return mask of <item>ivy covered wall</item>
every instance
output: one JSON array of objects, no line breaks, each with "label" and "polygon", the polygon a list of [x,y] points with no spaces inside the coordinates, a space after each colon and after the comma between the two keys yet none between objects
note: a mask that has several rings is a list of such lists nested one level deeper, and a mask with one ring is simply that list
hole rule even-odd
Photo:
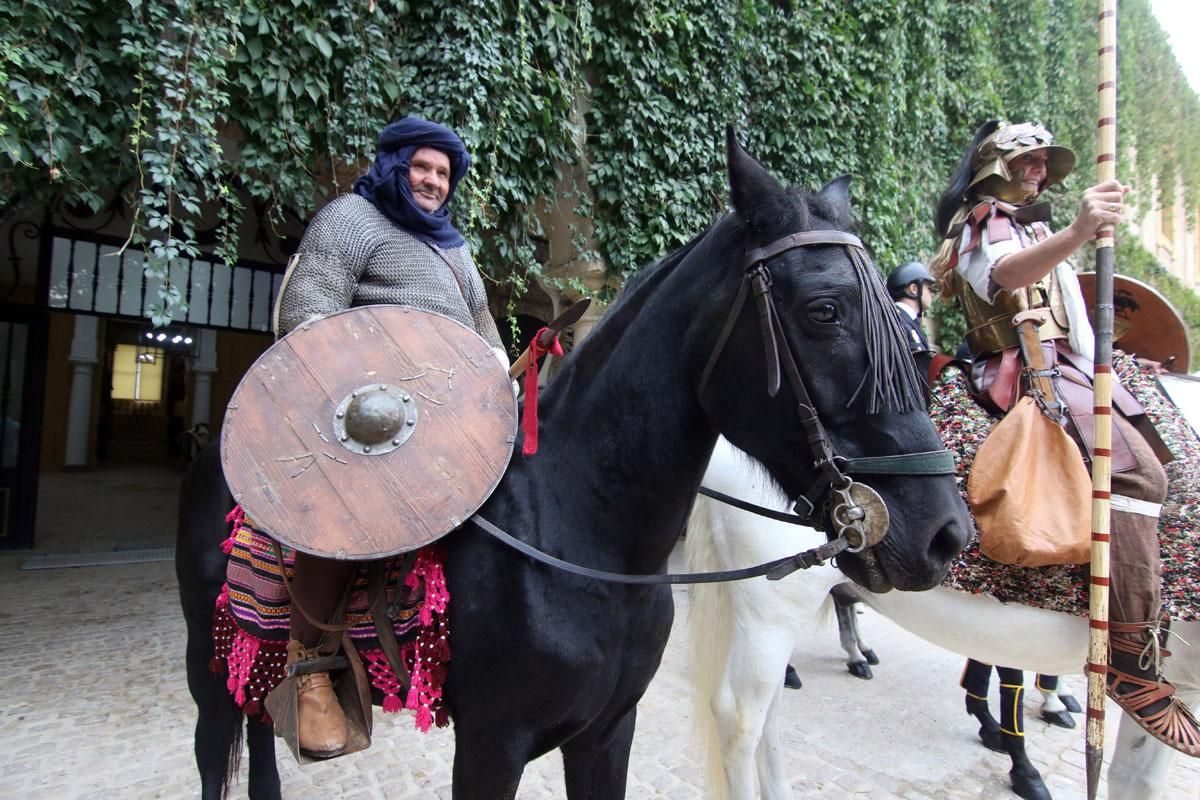
[{"label": "ivy covered wall", "polygon": [[[614,281],[687,240],[726,206],[721,131],[732,120],[753,152],[781,177],[815,187],[844,172],[855,174],[854,194],[865,238],[884,269],[933,252],[932,205],[973,128],[989,116],[1042,120],[1079,153],[1081,166],[1057,206],[1064,221],[1089,178],[1095,150],[1096,0],[985,4],[946,0],[608,0],[602,3],[513,0],[358,0],[346,4],[311,0],[0,0],[0,218],[59,198],[98,207],[111,192],[122,192],[137,211],[134,228],[161,270],[172,253],[194,247],[195,221],[202,210],[232,221],[252,202],[277,219],[305,220],[328,194],[342,190],[373,154],[376,132],[391,119],[412,112],[450,124],[462,133],[476,160],[455,216],[477,247],[479,264],[494,279],[521,293],[542,269],[535,256],[544,206],[565,201],[594,222],[594,244]],[[1145,0],[1122,0],[1119,10],[1121,176],[1135,187],[1134,201],[1148,208],[1152,184],[1173,191],[1179,175],[1191,209],[1200,199],[1200,99],[1188,87]],[[960,335],[951,314],[942,325],[947,342]],[[221,254],[232,258],[237,244],[227,236]]]}]

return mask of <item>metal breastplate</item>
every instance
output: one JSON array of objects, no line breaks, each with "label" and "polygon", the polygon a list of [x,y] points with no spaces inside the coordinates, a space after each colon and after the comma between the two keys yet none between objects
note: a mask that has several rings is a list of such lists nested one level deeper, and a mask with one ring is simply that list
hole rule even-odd
[{"label": "metal breastplate", "polygon": [[1039,330],[1039,338],[1043,341],[1069,337],[1069,325],[1061,287],[1053,270],[1036,284],[1014,291],[999,288],[990,304],[983,299],[955,273],[951,273],[954,278],[954,287],[968,325],[966,340],[973,357],[977,359],[1009,349],[1018,347],[1017,333],[1012,324],[1013,317],[1021,311],[1033,308],[1049,308],[1051,314]]}]

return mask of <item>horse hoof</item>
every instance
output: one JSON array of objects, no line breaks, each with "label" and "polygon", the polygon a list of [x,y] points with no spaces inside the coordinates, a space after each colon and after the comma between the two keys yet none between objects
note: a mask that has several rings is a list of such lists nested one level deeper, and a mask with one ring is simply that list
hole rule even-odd
[{"label": "horse hoof", "polygon": [[1003,742],[1002,735],[999,729],[994,729],[986,725],[982,725],[979,730],[978,734],[981,741],[987,749],[997,752],[1007,752]]},{"label": "horse hoof", "polygon": [[1032,774],[1019,771],[1015,768],[1009,772],[1013,791],[1024,800],[1052,800],[1052,797],[1036,769],[1032,769]]},{"label": "horse hoof", "polygon": [[873,665],[877,665],[880,663],[879,659],[873,649],[868,649],[861,651],[868,664]]},{"label": "horse hoof", "polygon": [[1055,726],[1067,729],[1073,729],[1077,726],[1069,712],[1064,710],[1054,712],[1042,711],[1041,718],[1046,722]]},{"label": "horse hoof", "polygon": [[867,662],[855,662],[847,664],[848,670],[852,675],[862,679],[868,680],[873,678],[873,674]]},{"label": "horse hoof", "polygon": [[793,666],[788,664],[785,671],[784,683],[784,687],[790,689],[800,689],[802,686],[802,682]]},{"label": "horse hoof", "polygon": [[1075,714],[1082,713],[1082,708],[1077,700],[1073,695],[1067,694],[1060,694],[1058,697],[1065,707],[1068,712]]}]

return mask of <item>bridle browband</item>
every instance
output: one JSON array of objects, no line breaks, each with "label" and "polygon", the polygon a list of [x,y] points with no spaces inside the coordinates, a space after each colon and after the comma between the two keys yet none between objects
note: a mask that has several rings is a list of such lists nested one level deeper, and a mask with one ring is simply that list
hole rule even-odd
[{"label": "bridle browband", "polygon": [[663,584],[700,583],[738,580],[765,575],[770,580],[779,580],[794,571],[822,563],[842,552],[859,552],[880,542],[887,531],[887,510],[878,494],[866,485],[852,480],[848,474],[907,475],[944,475],[956,472],[952,454],[945,450],[851,459],[836,455],[809,394],[783,330],[771,289],[773,283],[765,262],[797,247],[829,245],[844,246],[857,266],[871,265],[861,241],[854,234],[833,230],[815,230],[788,235],[745,254],[740,288],[698,384],[697,395],[701,402],[711,374],[723,352],[750,292],[754,293],[767,362],[767,394],[775,398],[781,386],[781,374],[786,376],[796,399],[799,414],[819,478],[794,504],[794,513],[773,511],[700,486],[700,493],[742,509],[788,523],[822,528],[827,516],[833,527],[834,537],[822,545],[794,555],[744,569],[701,573],[630,575],[589,568],[556,558],[510,535],[477,514],[470,518],[480,529],[532,559],[576,575],[612,583],[635,584]]}]

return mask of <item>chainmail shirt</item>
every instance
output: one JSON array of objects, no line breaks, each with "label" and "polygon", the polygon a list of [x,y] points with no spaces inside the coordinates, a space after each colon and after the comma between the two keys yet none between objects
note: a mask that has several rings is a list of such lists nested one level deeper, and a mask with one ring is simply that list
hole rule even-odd
[{"label": "chainmail shirt", "polygon": [[496,325],[489,312],[482,280],[466,246],[444,249],[425,243],[401,229],[363,197],[348,193],[327,204],[310,222],[279,295],[277,311],[277,334],[281,336],[312,318],[363,305],[378,304],[402,304],[441,314],[472,328],[496,349],[502,346]]}]

